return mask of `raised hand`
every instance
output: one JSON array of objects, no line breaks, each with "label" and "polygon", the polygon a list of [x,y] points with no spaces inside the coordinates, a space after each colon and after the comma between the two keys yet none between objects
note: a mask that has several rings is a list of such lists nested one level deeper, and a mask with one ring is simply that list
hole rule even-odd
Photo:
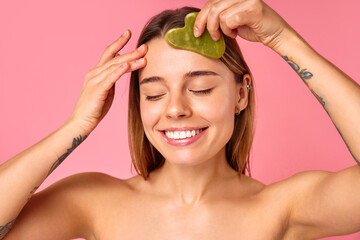
[{"label": "raised hand", "polygon": [[261,0],[209,0],[199,13],[195,22],[194,31],[195,36],[200,36],[206,27],[214,40],[217,40],[220,36],[220,29],[226,35],[233,38],[239,36],[250,41],[260,42],[269,47],[274,49],[281,40],[286,31],[292,29],[279,15]]},{"label": "raised hand", "polygon": [[109,110],[113,102],[115,91],[115,83],[121,76],[127,72],[133,71],[143,67],[146,65],[146,60],[143,58],[147,51],[147,46],[143,45],[131,52],[121,55],[118,53],[126,44],[130,40],[131,33],[128,29],[123,35],[106,48],[101,58],[95,67],[89,71],[86,75],[82,90],[77,103],[68,121],[74,121],[84,130],[90,133],[98,124],[102,120]]}]

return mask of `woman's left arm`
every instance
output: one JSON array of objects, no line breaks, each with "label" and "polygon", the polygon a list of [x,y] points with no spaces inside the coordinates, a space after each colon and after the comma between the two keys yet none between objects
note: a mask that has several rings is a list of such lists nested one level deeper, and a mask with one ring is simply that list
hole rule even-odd
[{"label": "woman's left arm", "polygon": [[289,226],[288,231],[300,234],[304,238],[316,239],[322,237],[348,234],[360,231],[360,165],[360,125],[360,85],[319,54],[288,24],[273,10],[261,0],[210,0],[199,13],[195,22],[194,31],[195,36],[201,35],[206,26],[214,41],[220,37],[220,29],[225,34],[233,38],[239,36],[247,40],[260,42],[277,52],[298,74],[327,112],[358,165],[347,168],[338,172],[310,171],[297,174],[286,180],[286,194],[289,198]]},{"label": "woman's left arm", "polygon": [[320,103],[328,114],[338,131],[356,162],[360,166],[360,85],[344,73],[338,68],[319,54],[300,36],[294,31],[290,31],[286,30],[288,34],[284,34],[284,39],[274,49],[297,73]]},{"label": "woman's left arm", "polygon": [[295,234],[299,233],[309,239],[317,239],[330,236],[350,234],[360,231],[360,165],[360,130],[360,85],[310,47],[298,34],[291,32],[286,37],[274,50],[294,69],[323,107],[328,114],[357,164],[356,165],[334,173],[322,171],[310,171],[297,174],[287,180],[292,189],[288,191],[293,193],[290,205],[292,207],[289,231]]}]

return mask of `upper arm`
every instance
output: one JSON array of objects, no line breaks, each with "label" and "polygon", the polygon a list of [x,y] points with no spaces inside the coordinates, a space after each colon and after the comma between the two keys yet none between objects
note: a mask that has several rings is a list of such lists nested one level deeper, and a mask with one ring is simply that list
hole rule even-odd
[{"label": "upper arm", "polygon": [[360,166],[356,166],[350,167],[338,172],[312,171],[304,172],[294,175],[289,181],[292,188],[291,208],[289,229],[294,228],[292,229],[304,236],[305,235],[310,239],[339,235],[345,235],[360,231]]},{"label": "upper arm", "polygon": [[67,239],[83,237],[88,238],[91,233],[91,203],[90,198],[92,186],[98,182],[101,177],[102,173],[80,173],[63,179],[57,182],[40,192],[33,195],[33,196],[25,206],[17,218],[12,228],[4,238],[6,240],[19,240],[24,239],[29,240],[34,239],[38,240],[45,239]]}]

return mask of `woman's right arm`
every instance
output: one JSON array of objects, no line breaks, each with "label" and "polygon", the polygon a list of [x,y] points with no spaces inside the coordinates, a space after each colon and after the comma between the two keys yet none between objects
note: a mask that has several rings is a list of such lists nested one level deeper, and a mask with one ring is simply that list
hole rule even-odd
[{"label": "woman's right arm", "polygon": [[[81,144],[94,129],[107,113],[111,106],[114,96],[115,83],[124,73],[136,70],[145,66],[147,62],[143,58],[148,48],[145,46],[123,55],[117,53],[128,41],[131,35],[130,31],[126,31],[122,36],[106,48],[105,52],[96,66],[87,73],[81,93],[73,112],[67,122],[58,129],[36,144],[13,157],[0,166],[0,191],[1,195],[0,208],[0,239],[3,239],[5,235],[12,227],[22,210],[36,190],[41,184],[65,159],[77,146]],[[38,202],[42,202],[41,195],[39,195]],[[16,225],[15,225],[12,231],[16,231]],[[26,215],[31,217],[31,213]]]},{"label": "woman's right arm", "polygon": [[86,137],[89,133],[82,130],[72,122],[68,122],[47,137],[36,144],[15,156],[0,166],[0,190],[1,194],[0,209],[0,240],[9,231],[20,212],[37,189],[50,173],[56,169],[65,159]]}]

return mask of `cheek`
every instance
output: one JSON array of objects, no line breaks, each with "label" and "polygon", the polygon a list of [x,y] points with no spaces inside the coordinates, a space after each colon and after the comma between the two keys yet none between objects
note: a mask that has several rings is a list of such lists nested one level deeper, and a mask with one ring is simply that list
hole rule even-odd
[{"label": "cheek", "polygon": [[230,89],[225,89],[214,96],[201,103],[195,104],[197,111],[203,117],[210,123],[214,130],[210,133],[213,134],[212,140],[213,139],[212,145],[214,148],[219,150],[221,148],[229,141],[233,133],[234,125],[235,97],[235,93]]},{"label": "cheek", "polygon": [[141,102],[140,105],[140,111],[141,117],[144,127],[145,133],[149,127],[150,128],[156,124],[159,120],[160,116],[162,112],[162,107],[158,104],[153,104],[145,102]]},{"label": "cheek", "polygon": [[228,89],[221,89],[214,95],[203,100],[196,101],[193,105],[193,109],[209,120],[214,123],[220,123],[226,121],[230,119],[234,116],[235,103],[234,98],[234,93]]}]

